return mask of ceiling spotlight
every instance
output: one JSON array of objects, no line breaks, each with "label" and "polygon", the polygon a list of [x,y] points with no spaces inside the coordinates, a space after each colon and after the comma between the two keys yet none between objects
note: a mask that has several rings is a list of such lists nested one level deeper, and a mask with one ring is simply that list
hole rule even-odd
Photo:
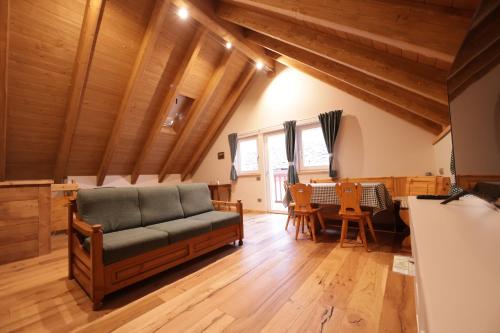
[{"label": "ceiling spotlight", "polygon": [[264,64],[260,61],[257,61],[255,65],[257,70],[260,70],[264,68]]},{"label": "ceiling spotlight", "polygon": [[189,13],[187,9],[188,8],[179,8],[177,14],[182,20],[186,20],[188,18],[189,14]]},{"label": "ceiling spotlight", "polygon": [[225,44],[225,48],[227,49],[231,49],[232,47],[232,43],[229,41],[228,40]]}]

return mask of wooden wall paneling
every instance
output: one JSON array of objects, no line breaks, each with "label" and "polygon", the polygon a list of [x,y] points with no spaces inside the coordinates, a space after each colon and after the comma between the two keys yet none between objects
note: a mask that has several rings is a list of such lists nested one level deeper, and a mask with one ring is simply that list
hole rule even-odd
[{"label": "wooden wall paneling", "polygon": [[76,56],[75,58],[71,84],[68,95],[64,127],[56,159],[54,178],[56,182],[62,182],[64,176],[73,138],[81,107],[90,68],[91,65],[100,26],[105,6],[105,0],[87,0]]},{"label": "wooden wall paneling", "polygon": [[138,178],[141,173],[142,167],[147,155],[149,154],[156,140],[159,135],[164,121],[171,107],[179,93],[180,89],[186,80],[189,73],[190,73],[195,61],[198,56],[207,33],[205,29],[200,26],[192,39],[183,59],[181,64],[178,67],[177,73],[171,83],[161,106],[157,112],[152,125],[149,130],[149,133],[145,142],[134,164],[131,180],[132,184],[135,184]]},{"label": "wooden wall paneling", "polygon": [[185,145],[190,134],[194,129],[204,110],[210,103],[214,94],[222,80],[230,62],[236,56],[237,52],[229,49],[223,56],[215,72],[210,79],[210,80],[201,97],[197,99],[189,113],[188,118],[182,132],[178,134],[178,137],[174,146],[167,157],[159,175],[159,180],[162,182],[169,171],[172,164]]},{"label": "wooden wall paneling", "polygon": [[183,7],[188,9],[192,17],[203,25],[208,29],[223,39],[232,42],[235,48],[244,54],[249,58],[253,60],[259,60],[263,62],[269,70],[274,71],[274,61],[265,54],[263,49],[261,48],[246,42],[242,32],[238,29],[229,25],[218,18],[214,11],[213,2],[204,0],[171,0],[178,7]]},{"label": "wooden wall paneling", "polygon": [[287,56],[319,70],[336,78],[383,99],[387,101],[400,106],[418,115],[443,125],[447,125],[449,122],[448,107],[407,90],[383,81],[359,71],[339,63],[334,62],[314,54],[279,41],[258,33],[252,32],[246,37],[250,40],[276,52]]},{"label": "wooden wall paneling", "polygon": [[288,20],[224,3],[219,6],[217,13],[220,17],[231,22],[315,54],[348,66],[375,77],[434,100],[440,104],[447,105],[446,72],[424,64],[417,63],[402,57],[400,53],[396,55],[341,38],[332,34],[309,28],[304,26],[297,21]]},{"label": "wooden wall paneling", "polygon": [[102,159],[97,175],[97,185],[101,186],[108,171],[108,169],[122,129],[122,122],[129,110],[134,107],[137,92],[140,81],[143,77],[146,65],[150,60],[154,49],[157,38],[167,14],[168,10],[169,2],[161,0],[157,0],[150,19],[134,64],[134,66],[121,101],[119,109],[110,135]]},{"label": "wooden wall paneling", "polygon": [[51,185],[50,184],[46,185],[42,185],[38,187],[38,255],[43,255],[51,252],[51,247]]},{"label": "wooden wall paneling", "polygon": [[391,103],[375,95],[369,93],[345,82],[337,79],[314,68],[288,57],[282,56],[276,59],[276,60],[286,66],[294,68],[320,80],[337,88],[376,107],[397,117],[404,120],[433,134],[437,135],[442,131],[442,126],[436,123],[411,112],[397,105]]},{"label": "wooden wall paneling", "polygon": [[75,1],[10,1],[9,49],[9,110],[7,132],[8,141],[7,152],[7,179],[36,179],[53,177],[55,160],[59,144],[66,109],[68,88],[71,84],[71,78],[85,6],[84,0]]},{"label": "wooden wall paneling", "polygon": [[295,18],[301,21],[354,34],[358,36],[412,51],[431,57],[451,62],[459,47],[467,29],[472,15],[472,11],[458,11],[450,8],[431,6],[414,2],[398,3],[387,3],[365,0],[330,1],[316,0],[309,0],[305,2],[290,0],[237,0],[233,2],[240,3],[273,13]]},{"label": "wooden wall paneling", "polygon": [[234,84],[230,93],[221,107],[216,116],[212,121],[210,127],[206,132],[203,140],[196,150],[193,156],[192,155],[189,163],[182,174],[182,179],[184,180],[189,176],[194,174],[223,128],[235,110],[238,103],[242,98],[256,72],[255,66],[251,65],[247,65],[235,84]]},{"label": "wooden wall paneling", "polygon": [[8,96],[8,65],[9,43],[9,0],[5,0],[0,3],[0,181],[4,180],[6,175],[7,136],[7,124],[8,102],[7,100]]},{"label": "wooden wall paneling", "polygon": [[107,1],[95,49],[93,61],[89,75],[85,94],[73,142],[67,167],[67,174],[72,176],[85,175],[96,175],[98,170],[126,88],[155,4],[154,0],[137,1],[133,0],[122,0],[118,1]]}]

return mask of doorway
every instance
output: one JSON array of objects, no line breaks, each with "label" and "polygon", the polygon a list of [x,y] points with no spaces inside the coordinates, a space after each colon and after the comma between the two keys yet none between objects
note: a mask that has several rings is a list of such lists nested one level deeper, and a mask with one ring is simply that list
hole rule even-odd
[{"label": "doorway", "polygon": [[287,208],[283,206],[283,198],[285,194],[284,183],[287,178],[288,162],[286,156],[285,139],[285,135],[283,131],[270,133],[265,135],[266,157],[266,185],[267,191],[268,209],[270,212],[281,213],[287,213]]}]

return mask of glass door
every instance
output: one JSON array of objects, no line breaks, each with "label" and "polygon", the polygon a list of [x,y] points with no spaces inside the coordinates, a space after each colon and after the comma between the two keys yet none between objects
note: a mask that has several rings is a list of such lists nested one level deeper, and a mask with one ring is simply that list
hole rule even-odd
[{"label": "glass door", "polygon": [[286,213],[287,209],[283,205],[283,198],[285,194],[284,187],[284,183],[287,178],[288,162],[286,156],[285,139],[285,135],[283,131],[266,134],[265,136],[266,150],[266,182],[268,206],[269,212]]}]

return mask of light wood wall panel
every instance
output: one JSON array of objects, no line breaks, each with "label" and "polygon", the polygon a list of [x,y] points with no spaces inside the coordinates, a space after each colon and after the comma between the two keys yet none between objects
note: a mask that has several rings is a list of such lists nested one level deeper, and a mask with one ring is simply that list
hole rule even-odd
[{"label": "light wood wall panel", "polygon": [[179,19],[175,12],[175,7],[171,6],[170,14],[165,23],[161,32],[151,61],[147,66],[143,82],[139,88],[137,101],[133,110],[128,113],[123,125],[123,129],[118,146],[113,156],[112,163],[108,173],[121,175],[130,174],[135,160],[142,148],[151,125],[158,110],[161,106],[164,96],[168,93],[170,85],[175,76],[179,65],[182,61],[186,50],[195,31],[196,25],[188,23]]},{"label": "light wood wall panel", "polygon": [[89,75],[86,94],[83,103],[79,122],[76,130],[67,170],[69,175],[92,175],[96,174],[122,98],[128,80],[154,5],[154,0],[141,1],[125,0],[118,1],[107,1],[99,34],[97,41],[94,58]]},{"label": "light wood wall panel", "polygon": [[61,1],[51,0],[15,0],[10,2],[10,44],[8,80],[9,90],[9,107],[7,134],[8,139],[6,172],[9,179],[51,178],[64,119],[66,101],[84,10],[84,0]]}]

